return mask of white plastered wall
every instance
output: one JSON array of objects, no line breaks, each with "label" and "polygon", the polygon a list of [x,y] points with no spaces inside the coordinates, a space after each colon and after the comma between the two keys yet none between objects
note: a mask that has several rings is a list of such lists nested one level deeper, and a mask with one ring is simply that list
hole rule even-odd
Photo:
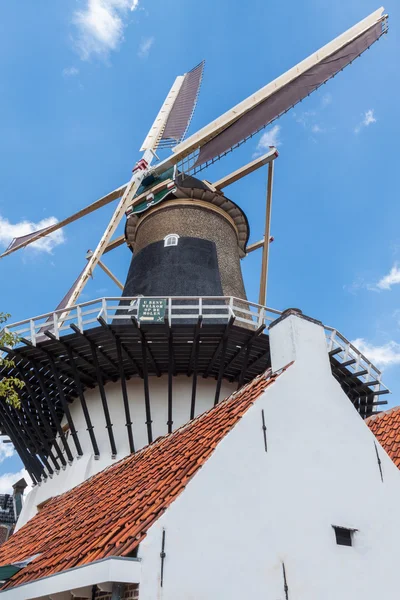
[{"label": "white plastered wall", "polygon": [[[86,391],[85,396],[100,453],[100,459],[95,459],[82,408],[77,398],[70,407],[71,413],[83,451],[83,456],[78,459],[72,436],[67,439],[75,460],[48,480],[34,487],[26,497],[16,530],[36,514],[38,505],[51,498],[67,491],[103,469],[130,454],[125,414],[120,382],[106,384],[105,389],[118,455],[112,458],[109,438],[100,396],[98,388]],[[159,378],[152,376],[149,380],[153,440],[168,433],[168,377],[165,375]],[[135,447],[136,451],[148,444],[143,381],[135,378],[127,381],[127,388]],[[192,379],[183,374],[173,378],[173,430],[190,420]],[[211,408],[214,402],[216,383],[215,379],[198,377],[196,395],[195,416]],[[220,397],[225,398],[235,391],[237,385],[223,380]]]},{"label": "white plastered wall", "polygon": [[[286,567],[289,600],[393,600],[398,598],[398,548],[400,537],[400,473],[378,443],[384,481],[381,480],[374,444],[375,439],[331,374],[323,331],[320,326],[292,315],[271,329],[272,363],[281,367],[292,359],[296,361],[262,395],[221,443],[179,497],[150,529],[139,550],[142,561],[140,600],[236,600],[285,600],[282,564]],[[356,529],[353,547],[337,546],[332,525]],[[160,589],[161,542],[163,527],[166,533],[165,543],[164,584]],[[268,452],[264,449],[261,410],[265,412]]]}]

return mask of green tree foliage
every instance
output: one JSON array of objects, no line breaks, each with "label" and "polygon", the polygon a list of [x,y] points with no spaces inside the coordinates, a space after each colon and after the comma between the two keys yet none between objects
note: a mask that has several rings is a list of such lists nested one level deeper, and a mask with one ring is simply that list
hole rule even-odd
[{"label": "green tree foliage", "polygon": [[[20,402],[18,390],[20,390],[24,387],[24,383],[21,380],[14,376],[0,378],[0,399],[5,399],[6,402],[15,408],[20,408]],[[4,346],[13,347],[18,341],[18,337],[14,334],[1,327],[11,315],[0,312],[0,342],[0,346]],[[14,361],[6,357],[0,357],[0,368],[4,367],[9,368],[14,366]]]}]

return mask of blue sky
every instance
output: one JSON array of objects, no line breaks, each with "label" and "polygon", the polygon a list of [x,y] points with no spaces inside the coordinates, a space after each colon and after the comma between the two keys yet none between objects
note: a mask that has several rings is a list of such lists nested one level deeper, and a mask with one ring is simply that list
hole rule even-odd
[{"label": "blue sky", "polygon": [[[373,0],[283,2],[216,0],[66,0],[62,2],[21,0],[1,4],[0,28],[0,251],[16,235],[65,217],[127,181],[142,142],[174,78],[206,59],[206,68],[199,102],[190,132],[195,131],[379,7]],[[400,6],[392,0],[385,7],[390,16],[388,34],[338,76],[257,137],[203,173],[213,181],[250,160],[260,144],[277,143],[280,152],[275,175],[268,305],[280,309],[294,306],[336,328],[349,339],[358,341],[360,348],[384,370],[384,381],[393,391],[389,404],[400,403],[400,249],[397,154],[395,140],[399,138],[398,97],[400,92],[398,27]],[[11,313],[14,321],[53,310],[84,265],[86,249],[95,247],[112,211],[112,205],[66,228],[51,241],[14,254],[0,262],[1,299],[0,310]],[[250,221],[252,242],[262,237],[266,175],[263,169],[226,190],[227,195],[243,207]],[[0,446],[0,491],[7,488],[22,465],[8,447]],[[242,261],[248,297],[257,302],[260,254],[254,253]],[[97,271],[81,299],[117,294],[117,290],[102,272]],[[105,261],[121,280],[125,279],[131,253],[123,247],[108,255]]]}]

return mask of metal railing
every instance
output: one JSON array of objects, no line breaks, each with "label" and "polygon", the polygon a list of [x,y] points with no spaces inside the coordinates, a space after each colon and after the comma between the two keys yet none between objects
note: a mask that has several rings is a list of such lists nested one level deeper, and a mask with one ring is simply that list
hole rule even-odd
[{"label": "metal railing", "polygon": [[[107,297],[84,302],[67,309],[61,309],[9,325],[6,329],[20,338],[26,339],[35,346],[37,342],[46,339],[43,332],[49,330],[58,340],[64,333],[70,333],[72,323],[82,331],[98,326],[100,317],[108,324],[122,322],[137,315],[139,297]],[[263,325],[267,326],[280,316],[283,312],[235,297],[206,296],[208,297],[181,296],[177,297],[151,297],[151,300],[166,300],[165,316],[169,324],[196,321],[201,315],[204,323],[226,322],[235,315],[235,322],[255,330]],[[381,371],[370,362],[362,353],[334,328],[324,325],[327,341],[328,352],[353,374],[358,376],[361,381],[367,384],[376,382],[369,388],[378,395],[389,391],[381,381]]]}]

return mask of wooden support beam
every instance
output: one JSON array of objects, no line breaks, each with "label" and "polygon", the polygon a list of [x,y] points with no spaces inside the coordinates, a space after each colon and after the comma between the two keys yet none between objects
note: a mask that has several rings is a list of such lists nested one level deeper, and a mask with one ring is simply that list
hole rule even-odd
[{"label": "wooden support beam", "polygon": [[[48,388],[36,363],[33,359],[18,352],[8,349],[4,349],[10,354],[18,357],[32,365],[33,371],[38,384],[45,399],[54,424],[59,434],[69,461],[72,461],[72,456],[58,417],[55,410],[53,402],[48,393]],[[64,456],[56,440],[47,418],[44,414],[39,401],[37,399],[35,394],[32,394],[32,399],[37,412],[40,417],[46,431],[49,437],[49,443],[52,443],[56,451],[60,461],[63,466],[67,464]],[[21,369],[21,377],[25,384],[28,381]]]},{"label": "wooden support beam", "polygon": [[388,401],[384,400],[386,401],[379,401],[370,403],[369,406],[373,406],[384,405],[388,404]]},{"label": "wooden support beam", "polygon": [[[55,410],[54,404],[48,393],[47,388],[40,371],[35,361],[28,359],[31,363],[33,367],[34,372],[46,401],[48,407],[54,424],[60,437],[61,441],[66,453],[68,461],[71,462],[73,461],[73,456],[69,447],[65,434],[58,416]],[[60,456],[60,460],[62,461],[64,466],[66,465],[65,459]]]},{"label": "wooden support beam", "polygon": [[38,479],[47,479],[48,475],[45,471],[44,466],[37,457],[37,444],[29,430],[26,426],[22,419],[21,412],[18,410],[5,403],[3,405],[3,413],[10,426],[16,430],[17,438],[21,447],[25,449],[32,465],[35,469],[35,473]]},{"label": "wooden support beam", "polygon": [[107,253],[124,244],[126,240],[125,239],[125,235],[122,235],[109,242],[105,249],[103,254]]},{"label": "wooden support beam", "polygon": [[224,340],[229,334],[229,332],[233,325],[236,317],[232,314],[223,334],[211,359],[207,366],[202,378],[207,378],[209,375],[213,367],[223,345]]},{"label": "wooden support beam", "polygon": [[[58,362],[58,369],[63,373],[69,377],[73,381],[73,375],[70,367],[67,362],[60,361],[57,356],[53,354],[50,350],[45,349],[41,346],[33,346],[30,340],[22,337],[19,340],[27,346],[35,349],[43,354],[49,359],[50,357],[57,358]],[[92,380],[89,376],[82,373],[81,375],[82,379],[86,379],[91,385]]]},{"label": "wooden support beam", "polygon": [[239,390],[243,385],[249,359],[251,351],[252,345],[252,341],[250,341],[247,345],[245,355],[239,377],[237,390],[238,389]]},{"label": "wooden support beam", "polygon": [[368,370],[367,370],[363,369],[365,370],[361,370],[357,372],[355,372],[354,371],[353,376],[360,377],[368,374]]},{"label": "wooden support beam", "polygon": [[[60,469],[59,464],[53,453],[49,442],[45,436],[43,436],[37,421],[33,416],[31,407],[27,406],[22,394],[20,396],[21,404],[27,413],[36,432],[43,445],[48,456],[52,462],[56,470]],[[39,403],[27,377],[25,375],[19,364],[16,365],[19,378],[23,381],[31,403],[36,411],[36,416],[42,423],[45,427],[45,419]],[[53,443],[55,450],[60,452],[62,456],[59,446]],[[50,427],[50,438],[53,438]]]},{"label": "wooden support beam", "polygon": [[[54,471],[49,463],[46,455],[43,451],[43,445],[42,435],[32,414],[32,410],[24,399],[20,396],[21,408],[12,410],[12,420],[17,423],[21,431],[25,431],[31,442],[36,454],[37,454],[50,475],[54,475]],[[23,416],[30,424],[34,433],[31,433],[27,424],[23,424]],[[47,474],[44,470],[43,474],[47,480]]]},{"label": "wooden support beam", "polygon": [[73,355],[73,351],[71,347],[67,345],[67,350],[69,359],[73,370],[75,375],[75,381],[80,401],[86,424],[87,431],[88,431],[92,446],[95,458],[99,458],[100,454],[96,438],[94,432],[94,427],[92,424],[89,412],[84,394],[82,383],[80,377],[79,372],[76,366]]},{"label": "wooden support beam", "polygon": [[247,368],[248,371],[253,368],[256,367],[259,362],[267,356],[269,358],[270,358],[270,354],[268,351],[264,351],[250,363]]},{"label": "wooden support beam", "polygon": [[122,347],[120,339],[116,336],[117,354],[118,358],[118,362],[120,369],[120,378],[123,401],[124,407],[126,424],[128,436],[129,447],[131,453],[135,452],[134,440],[133,439],[132,422],[130,412],[129,401],[128,396],[125,376],[122,357]]},{"label": "wooden support beam", "polygon": [[260,239],[259,241],[249,245],[246,248],[246,254],[248,254],[254,251],[263,247],[264,245],[264,237],[261,241]]},{"label": "wooden support beam", "polygon": [[193,419],[195,415],[195,411],[196,391],[197,387],[198,367],[198,363],[200,340],[200,332],[203,318],[202,315],[199,315],[195,330],[190,361],[189,362],[189,371],[191,368],[191,364],[193,359],[193,368],[192,389],[191,398],[190,419]]},{"label": "wooden support beam", "polygon": [[259,304],[266,307],[267,297],[268,264],[269,262],[269,245],[271,221],[272,199],[273,180],[274,168],[274,160],[268,163],[268,180],[267,187],[266,210],[264,240],[262,256],[262,261],[259,298]]},{"label": "wooden support beam", "polygon": [[[243,353],[246,349],[248,345],[253,343],[256,337],[257,337],[265,330],[266,326],[265,324],[262,324],[257,330],[253,331],[248,339],[244,345],[240,348],[237,351],[229,361],[226,366],[226,369],[230,368]],[[234,375],[234,380],[240,372],[240,371]]]},{"label": "wooden support beam", "polygon": [[225,362],[227,346],[229,337],[229,323],[226,327],[226,331],[223,337],[222,349],[221,353],[219,370],[217,382],[215,395],[214,402],[214,407],[219,401],[220,393],[225,366]]},{"label": "wooden support beam", "polygon": [[[123,285],[107,266],[99,259],[98,259],[97,263],[98,265],[106,274],[117,286],[122,292],[124,288],[124,286]],[[86,258],[88,259],[92,256],[93,252],[91,250],[87,252]]]},{"label": "wooden support beam", "polygon": [[67,420],[71,435],[74,441],[74,442],[78,456],[82,456],[83,452],[81,446],[74,423],[72,416],[69,409],[68,403],[65,397],[63,387],[60,382],[59,374],[54,360],[50,355],[49,357],[50,365],[56,385],[58,389],[59,396],[64,413]]},{"label": "wooden support beam", "polygon": [[64,467],[67,463],[54,435],[48,420],[43,412],[42,406],[37,397],[36,393],[33,389],[28,378],[25,375],[24,369],[20,369],[17,364],[18,375],[24,383],[27,391],[35,409],[36,409],[36,413],[39,419],[42,423],[45,431],[48,435],[48,439],[44,438],[42,443],[45,443],[50,457],[56,469],[60,469],[58,463],[50,449],[52,444],[59,460]]},{"label": "wooden support beam", "polygon": [[[86,379],[86,380],[91,379],[91,384],[85,383],[86,386],[93,388],[96,380],[95,379],[90,372],[88,372],[81,367],[77,366],[73,357],[76,356],[83,362],[87,364],[91,368],[89,369],[94,369],[94,365],[85,357],[81,355],[79,351],[74,348],[70,343],[57,339],[55,335],[51,331],[47,330],[42,333],[49,338],[61,347],[68,352],[69,357],[72,356],[68,359],[73,372],[78,371],[79,375]],[[72,368],[72,360],[74,363],[74,368]],[[72,350],[70,355],[69,350]]]},{"label": "wooden support beam", "polygon": [[339,367],[344,368],[348,366],[350,366],[356,363],[357,362],[356,359],[350,359],[348,360],[343,362],[338,365]]},{"label": "wooden support beam", "polygon": [[381,382],[377,380],[374,380],[370,381],[364,382],[364,385],[370,387],[368,386],[373,386],[380,385],[381,383]]},{"label": "wooden support beam", "polygon": [[103,317],[100,316],[98,319],[99,322],[114,340],[117,343],[118,340],[121,345],[121,350],[132,363],[138,375],[142,378],[142,371],[139,365],[131,353],[123,343],[117,333],[113,330],[111,326],[107,324]]},{"label": "wooden support beam", "polygon": [[148,438],[148,444],[152,443],[153,439],[152,432],[152,428],[151,409],[150,400],[149,383],[148,376],[147,353],[150,357],[150,352],[147,346],[146,339],[143,333],[140,329],[136,320],[135,317],[131,317],[132,322],[137,329],[140,335],[142,354],[142,360],[143,364],[142,368],[143,372],[144,392],[145,402],[146,422]]},{"label": "wooden support beam", "polygon": [[202,326],[202,323],[203,319],[202,315],[199,315],[197,322],[194,329],[193,340],[191,351],[190,360],[189,358],[187,374],[189,376],[192,374],[193,370],[193,365],[195,357],[196,351],[196,342],[199,338],[200,330]]},{"label": "wooden support beam", "polygon": [[6,415],[5,407],[2,401],[0,401],[0,416],[2,423],[2,425],[8,436],[11,440],[32,480],[34,484],[38,483],[41,478],[41,473],[38,474],[35,465],[32,463],[31,456],[26,447],[21,441],[18,435],[17,428],[11,424]]},{"label": "wooden support beam", "polygon": [[[70,328],[81,336],[86,339],[86,340],[89,345],[95,344],[98,354],[102,356],[111,366],[118,374],[119,370],[118,366],[113,359],[111,359],[103,349],[98,347],[97,343],[93,340],[91,336],[89,336],[87,332],[82,332],[76,324],[70,324]],[[116,375],[110,375],[107,371],[102,368],[102,370],[107,377],[113,380],[116,380]],[[96,354],[97,365],[98,363],[98,359]],[[94,365],[95,369],[96,367],[95,363]]]},{"label": "wooden support beam", "polygon": [[212,184],[215,189],[220,190],[230,185],[253,172],[263,166],[269,163],[273,162],[278,155],[276,148],[270,149],[270,151],[247,164]]},{"label": "wooden support beam", "polygon": [[106,428],[108,433],[112,457],[115,458],[117,454],[117,450],[115,442],[114,434],[112,428],[113,426],[111,422],[107,399],[104,387],[103,375],[100,368],[97,355],[97,351],[98,349],[95,343],[91,340],[89,340],[92,356],[93,363],[95,367],[98,385],[104,414],[106,423]]},{"label": "wooden support beam", "polygon": [[344,351],[343,350],[341,347],[338,347],[334,349],[329,352],[329,356],[335,356],[335,355],[340,353]]},{"label": "wooden support beam", "polygon": [[140,340],[145,344],[150,361],[156,373],[157,377],[161,377],[161,372],[157,364],[151,351],[145,335],[141,328],[140,327],[138,322],[135,316],[131,316],[131,321],[133,325],[136,329],[138,333]]},{"label": "wooden support beam", "polygon": [[168,433],[172,433],[173,417],[173,383],[174,365],[173,342],[173,337],[172,330],[169,325],[168,319],[166,316],[165,320],[165,324],[167,328],[168,336],[168,418],[167,423],[168,429]]}]

